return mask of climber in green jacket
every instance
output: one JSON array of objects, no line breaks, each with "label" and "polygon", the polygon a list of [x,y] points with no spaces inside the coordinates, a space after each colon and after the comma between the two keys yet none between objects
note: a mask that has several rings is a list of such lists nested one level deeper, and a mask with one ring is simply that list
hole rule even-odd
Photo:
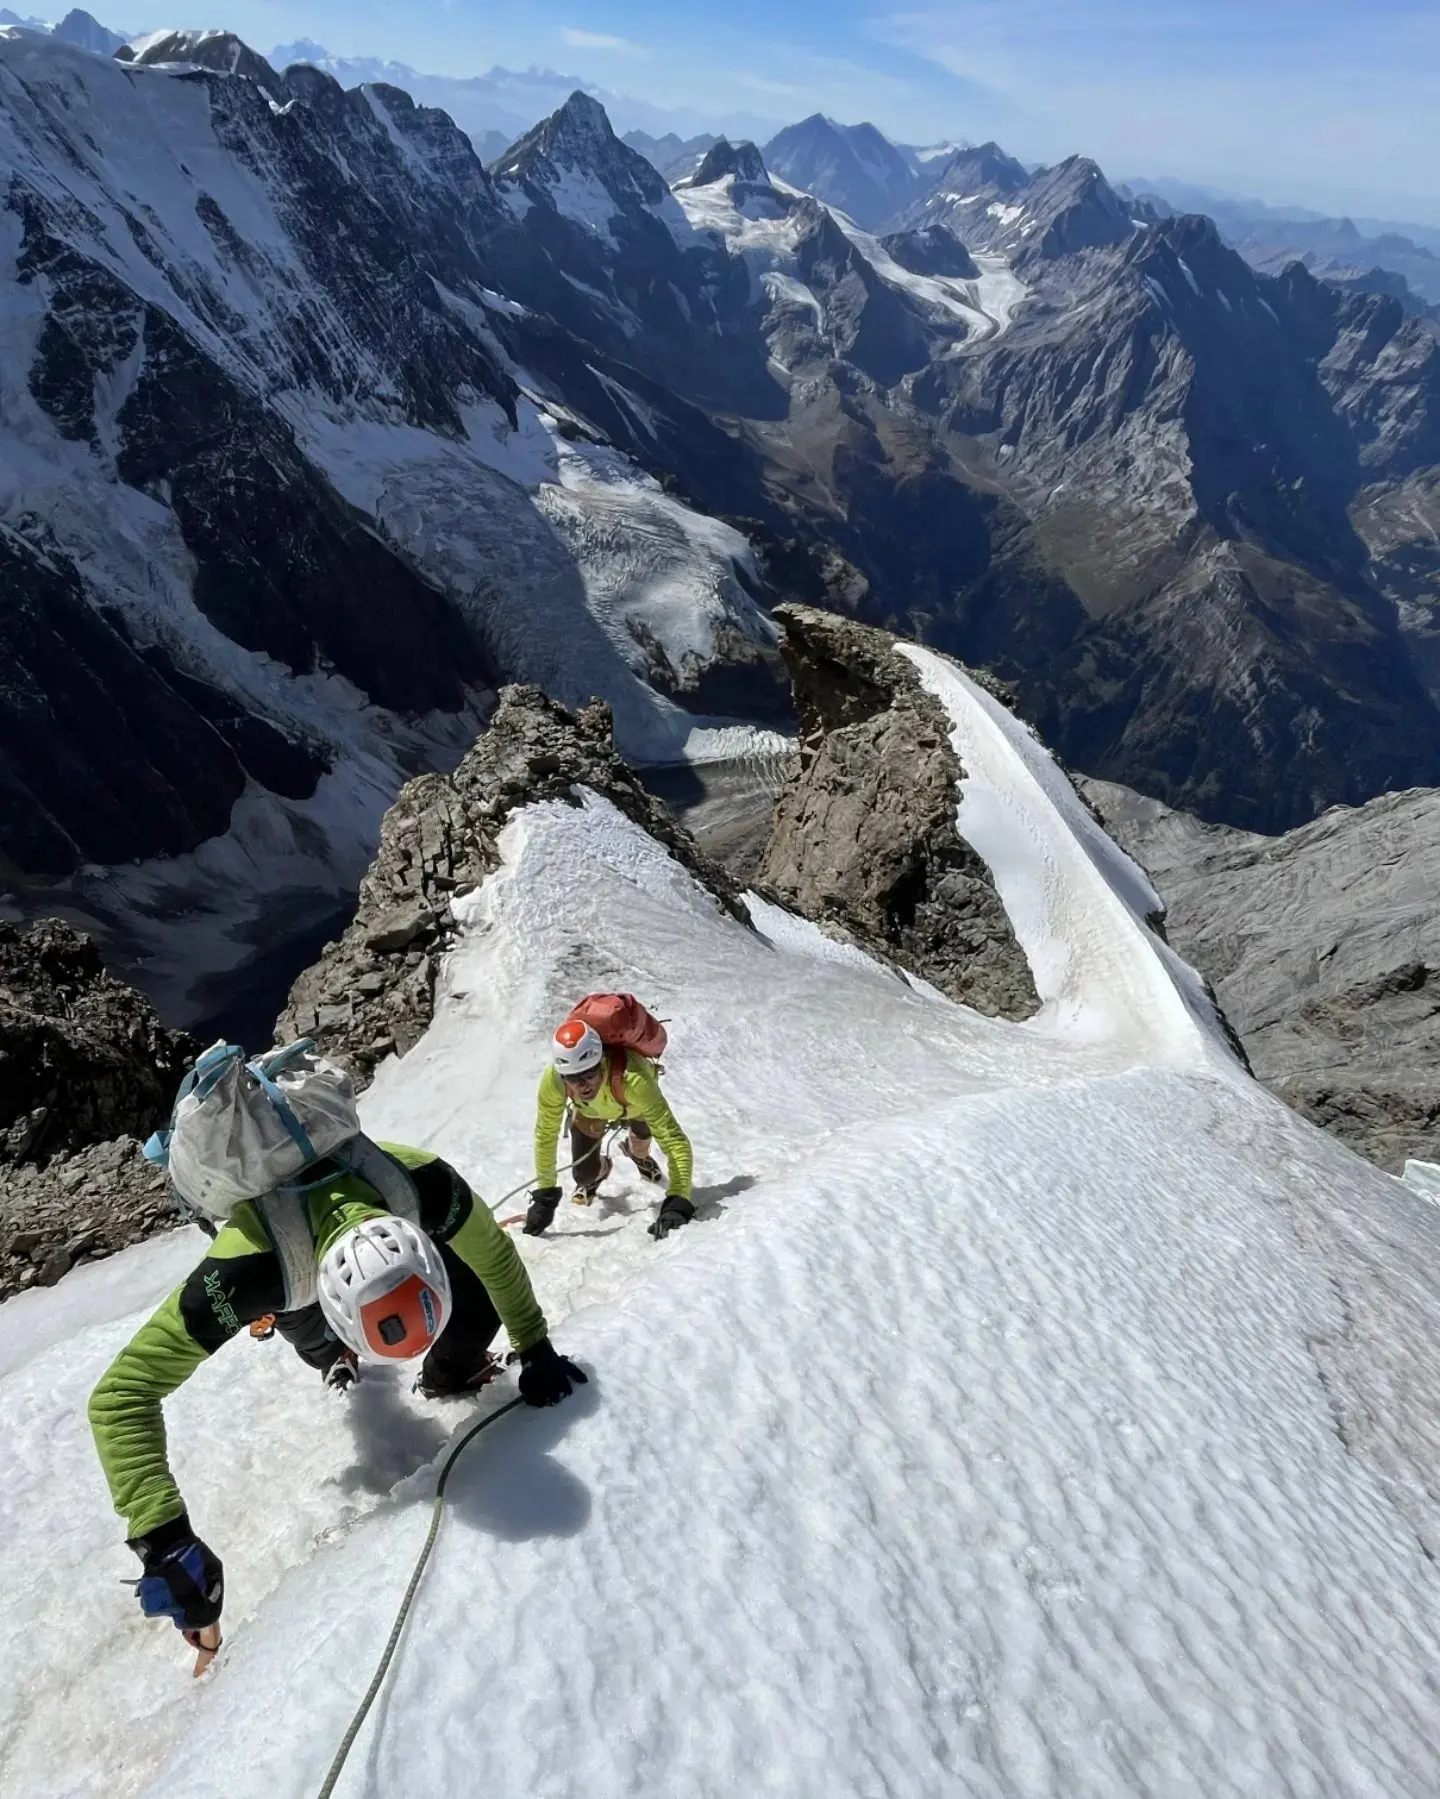
[{"label": "climber in green jacket", "polygon": [[418,1206],[418,1224],[390,1212],[378,1188],[336,1159],[307,1168],[301,1217],[315,1261],[316,1305],[285,1311],[292,1294],[281,1246],[257,1203],[240,1204],[226,1219],[202,1260],[118,1355],[91,1395],[89,1414],[99,1459],[144,1573],[136,1588],[146,1614],[170,1617],[203,1656],[217,1645],[224,1576],[218,1558],[196,1537],[169,1465],[162,1402],[213,1353],[253,1321],[275,1317],[303,1357],[344,1387],[360,1362],[425,1358],[417,1385],[429,1396],[466,1393],[501,1371],[488,1349],[502,1323],[521,1364],[519,1392],[529,1405],[553,1405],[588,1377],[550,1344],[545,1320],[514,1244],[456,1170],[433,1154],[396,1144],[378,1146],[408,1173]]},{"label": "climber in green jacket", "polygon": [[667,1195],[649,1234],[659,1239],[694,1218],[692,1148],[662,1093],[655,1064],[632,1050],[608,1049],[591,1025],[571,1017],[555,1032],[551,1059],[539,1082],[534,1144],[536,1184],[523,1228],[526,1234],[541,1235],[551,1223],[562,1192],[557,1183],[557,1142],[568,1104],[576,1203],[588,1204],[610,1169],[601,1147],[607,1128],[622,1121],[629,1125],[625,1151],[645,1179],[659,1184],[665,1177],[651,1150],[657,1142],[668,1162]]}]

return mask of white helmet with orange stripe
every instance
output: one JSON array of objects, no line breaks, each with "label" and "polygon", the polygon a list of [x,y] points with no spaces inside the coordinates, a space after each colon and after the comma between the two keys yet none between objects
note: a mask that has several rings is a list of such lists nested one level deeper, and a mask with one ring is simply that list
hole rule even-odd
[{"label": "white helmet with orange stripe", "polygon": [[604,1058],[604,1044],[596,1031],[580,1019],[571,1018],[562,1023],[555,1033],[553,1044],[553,1065],[562,1078],[574,1079],[597,1067]]},{"label": "white helmet with orange stripe", "polygon": [[322,1257],[318,1271],[318,1292],[322,1311],[337,1336],[356,1354],[369,1361],[408,1360],[426,1354],[442,1332],[452,1310],[449,1276],[437,1247],[427,1235],[403,1218],[389,1214],[371,1218],[343,1233]]}]

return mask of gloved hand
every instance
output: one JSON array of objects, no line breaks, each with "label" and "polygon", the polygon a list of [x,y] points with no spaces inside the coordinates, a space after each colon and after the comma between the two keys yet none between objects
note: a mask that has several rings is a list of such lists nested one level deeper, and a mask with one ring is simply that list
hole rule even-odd
[{"label": "gloved hand", "polygon": [[196,1633],[219,1622],[223,1603],[223,1565],[210,1549],[194,1535],[186,1514],[129,1543],[142,1560],[143,1573],[135,1589],[145,1616],[169,1618],[197,1648]]},{"label": "gloved hand", "polygon": [[358,1355],[347,1347],[342,1347],[323,1376],[326,1388],[338,1394],[346,1394],[357,1384],[360,1378]]},{"label": "gloved hand", "polygon": [[588,1377],[577,1365],[557,1352],[548,1337],[520,1352],[521,1371],[518,1382],[520,1394],[527,1404],[536,1407],[553,1405],[569,1395],[574,1385],[588,1384]]},{"label": "gloved hand", "polygon": [[693,1220],[696,1211],[693,1203],[679,1195],[672,1194],[666,1196],[656,1220],[649,1228],[649,1234],[658,1240],[663,1239],[672,1231]]},{"label": "gloved hand", "polygon": [[523,1228],[524,1234],[541,1235],[553,1221],[557,1206],[562,1196],[562,1189],[557,1186],[533,1189]]}]

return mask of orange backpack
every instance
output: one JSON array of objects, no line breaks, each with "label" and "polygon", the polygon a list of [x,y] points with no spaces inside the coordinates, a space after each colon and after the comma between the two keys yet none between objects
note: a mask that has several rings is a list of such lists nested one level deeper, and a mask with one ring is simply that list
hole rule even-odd
[{"label": "orange backpack", "polygon": [[634,995],[626,993],[599,993],[588,995],[576,1004],[569,1015],[594,1029],[611,1054],[610,1081],[612,1094],[618,1104],[624,1106],[623,1086],[628,1060],[627,1051],[632,1050],[648,1059],[657,1059],[666,1049],[668,1036],[664,1023],[655,1017]]}]

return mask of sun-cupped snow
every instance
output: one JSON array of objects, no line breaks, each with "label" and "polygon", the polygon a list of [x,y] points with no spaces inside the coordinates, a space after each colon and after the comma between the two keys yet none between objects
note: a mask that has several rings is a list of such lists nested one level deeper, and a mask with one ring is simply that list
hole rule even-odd
[{"label": "sun-cupped snow", "polygon": [[[371,1132],[436,1146],[508,1213],[523,1206],[535,1083],[553,1022],[587,988],[633,989],[671,1021],[665,1088],[695,1144],[697,1220],[659,1246],[645,1233],[656,1195],[621,1173],[592,1209],[564,1208],[550,1236],[517,1239],[559,1343],[590,1370],[590,1385],[550,1413],[514,1413],[466,1450],[450,1479],[443,1528],[390,1677],[336,1792],[480,1791],[616,1799],[645,1795],[964,1793],[1006,1799],[1285,1793],[1425,1799],[1435,1791],[1440,1527],[1435,1208],[1292,1114],[1207,1046],[1166,994],[1176,971],[1133,917],[1146,895],[1027,737],[936,658],[916,662],[948,710],[968,776],[957,821],[991,864],[1053,1015],[1017,1026],[950,1004],[758,899],[747,930],[607,801],[532,805],[505,827],[498,871],[463,900],[431,1030],[406,1058],[384,1064],[363,1108]],[[167,1404],[171,1449],[195,1525],[226,1559],[228,1644],[213,1678],[193,1687],[175,1632],[140,1619],[83,1420],[86,1391],[195,1245],[170,1238],[11,1301],[0,1312],[0,1402],[8,1464],[0,1499],[0,1782],[26,1795],[306,1795],[317,1789],[364,1691],[426,1532],[437,1459],[459,1430],[507,1396],[424,1407],[392,1371],[337,1400],[278,1343],[228,1345]],[[1059,991],[1078,996],[1088,1029],[1055,1029]]]}]

